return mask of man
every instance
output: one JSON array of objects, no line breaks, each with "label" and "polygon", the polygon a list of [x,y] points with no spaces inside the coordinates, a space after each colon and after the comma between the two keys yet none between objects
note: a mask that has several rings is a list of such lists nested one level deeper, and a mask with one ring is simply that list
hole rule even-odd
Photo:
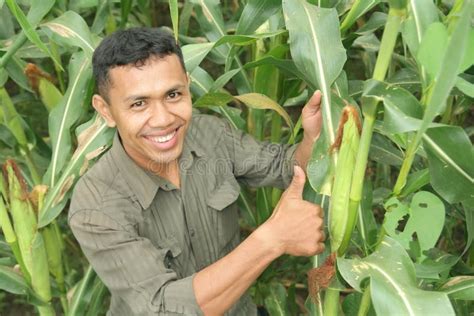
[{"label": "man", "polygon": [[[256,307],[245,292],[269,264],[281,255],[309,256],[322,252],[324,248],[323,220],[320,207],[302,200],[302,192],[305,181],[304,170],[292,164],[306,166],[314,140],[318,138],[321,126],[320,94],[316,93],[303,110],[304,140],[296,147],[260,143],[230,126],[227,122],[212,116],[193,114],[189,86],[181,51],[170,34],[160,29],[136,28],[117,32],[104,39],[94,53],[93,66],[99,94],[93,96],[93,105],[111,127],[118,128],[112,148],[80,179],[75,189],[70,209],[69,223],[86,256],[111,293],[110,315],[256,315]],[[270,218],[240,244],[237,201],[240,189],[237,180],[248,185],[287,187],[293,175],[292,181]]]}]

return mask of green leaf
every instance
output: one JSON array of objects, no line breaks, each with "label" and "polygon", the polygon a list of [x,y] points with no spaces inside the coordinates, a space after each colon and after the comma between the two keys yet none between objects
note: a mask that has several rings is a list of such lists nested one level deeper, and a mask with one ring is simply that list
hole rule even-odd
[{"label": "green leaf", "polygon": [[176,42],[178,42],[179,20],[178,1],[176,0],[169,0],[168,3],[169,3],[170,15],[172,23],[173,28],[173,32],[175,37]]},{"label": "green leaf", "polygon": [[1,113],[0,117],[3,121],[2,123],[9,128],[8,129],[15,138],[18,144],[24,148],[28,146],[28,141],[24,130],[22,126],[21,118],[16,109],[8,93],[4,87],[1,87],[0,90],[0,109]]},{"label": "green leaf", "polygon": [[355,2],[341,24],[341,32],[345,32],[346,31],[355,23],[357,19],[363,15],[376,5],[382,1],[378,0],[358,0],[360,1],[355,1]]},{"label": "green leaf", "polygon": [[95,278],[96,280],[96,275],[94,271],[90,265],[86,271],[84,277],[74,286],[73,290],[73,294],[69,308],[68,316],[80,316],[84,315],[87,308],[87,305],[90,299],[88,295],[92,290],[94,283]]},{"label": "green leaf", "polygon": [[218,91],[219,90],[225,86],[236,74],[240,72],[240,69],[233,69],[223,74],[218,78],[216,79],[214,83],[210,89],[210,92]]},{"label": "green leaf", "polygon": [[338,258],[337,263],[340,272],[343,277],[352,287],[361,293],[361,283],[365,278],[370,278],[371,294],[373,304],[377,315],[454,315],[454,311],[448,298],[447,294],[441,292],[425,291],[418,288],[413,263],[403,247],[394,240],[386,236],[376,251],[367,257],[360,259],[348,259]]},{"label": "green leaf", "polygon": [[[195,8],[196,18],[199,24],[202,31],[205,34],[209,41],[214,42],[218,40],[227,34],[221,9],[219,7],[219,0],[191,0],[191,3],[195,4]],[[230,48],[229,46],[216,47],[216,51],[219,55],[223,63],[226,57],[229,52]]]},{"label": "green leaf", "polygon": [[114,130],[107,127],[106,123],[102,120],[100,116],[96,114],[91,120],[78,127],[76,131],[78,145],[76,149],[55,185],[51,187],[46,196],[43,207],[39,215],[39,227],[44,227],[57,217],[64,207],[71,194],[71,189],[80,176],[82,176],[89,166],[90,161],[94,159],[102,153],[109,147],[113,137]]},{"label": "green leaf", "polygon": [[400,196],[404,197],[419,190],[420,189],[424,186],[430,183],[430,176],[429,169],[427,168],[422,170],[416,171],[412,173],[408,176],[407,182],[402,191],[400,194]]},{"label": "green leaf", "polygon": [[460,16],[457,20],[450,37],[439,71],[435,77],[433,85],[425,111],[422,123],[415,137],[414,143],[418,144],[422,137],[436,115],[442,111],[445,105],[450,92],[456,81],[468,41],[470,22],[470,13],[474,11],[474,1],[466,1]]},{"label": "green leaf", "polygon": [[333,123],[331,109],[331,92],[330,87],[339,75],[346,60],[346,54],[340,38],[339,26],[339,22],[336,9],[330,9],[320,8],[300,0],[294,1],[289,1],[285,0],[283,3],[283,8],[287,29],[289,29],[291,54],[296,65],[301,72],[308,74],[309,82],[313,89],[318,86],[322,93],[322,108],[324,120],[324,127],[326,130],[327,144],[334,144],[336,128]]},{"label": "green leaf", "polygon": [[191,44],[183,46],[182,49],[183,56],[187,71],[192,73],[194,70],[202,61],[212,49],[215,43],[200,43],[198,44]]},{"label": "green leaf", "polygon": [[450,279],[445,283],[441,289],[444,292],[449,295],[450,299],[469,300],[474,300],[474,276],[458,276]]},{"label": "green leaf", "polygon": [[21,295],[27,295],[30,302],[36,305],[42,305],[44,304],[42,300],[25,281],[22,276],[17,273],[11,268],[6,266],[0,265],[0,289],[4,290],[10,293]]},{"label": "green leaf", "polygon": [[[414,233],[416,233],[418,243],[422,252],[430,249],[434,247],[442,231],[445,219],[445,211],[443,203],[435,194],[423,191],[415,193],[409,207],[394,197],[391,198],[383,205],[387,211],[385,216],[384,227],[388,235],[395,239],[406,249],[410,249],[410,243],[412,242]],[[402,232],[397,229],[399,223],[406,215],[410,215]],[[429,220],[429,225],[426,224]]]},{"label": "green leaf", "polygon": [[[385,108],[383,128],[385,132],[394,134],[399,133],[403,133],[413,131],[417,131],[421,126],[423,122],[422,119],[423,108],[417,99],[408,91],[402,88],[386,84],[386,83],[371,79],[366,82],[363,97],[366,98],[375,98],[383,102]],[[430,123],[429,126],[432,127],[440,126],[440,124],[434,123]]]},{"label": "green leaf", "polygon": [[[35,31],[36,25],[33,26],[28,20],[19,6],[14,0],[5,0],[12,13],[15,17],[22,28],[27,38],[48,55],[54,62],[58,68],[62,70],[61,62],[55,58],[53,54],[49,50],[46,46],[41,40],[39,36]],[[35,13],[32,20],[40,19],[42,18],[40,14]]]},{"label": "green leaf", "polygon": [[265,306],[268,311],[271,315],[280,316],[284,316],[288,315],[288,311],[287,307],[288,305],[287,300],[287,296],[286,291],[283,285],[279,284],[275,284],[270,287],[269,295],[265,297]]},{"label": "green leaf", "polygon": [[234,98],[242,102],[251,108],[256,109],[270,109],[277,112],[285,121],[290,128],[293,129],[293,123],[290,117],[286,111],[277,103],[268,97],[262,94],[254,93],[250,93],[242,95],[236,96]]},{"label": "green leaf", "polygon": [[212,78],[206,71],[199,67],[195,67],[197,68],[192,72],[190,74],[191,83],[190,88],[192,95],[196,97],[200,97],[209,92],[214,82]]},{"label": "green leaf", "polygon": [[377,133],[374,133],[373,136],[372,141],[370,145],[369,155],[370,159],[372,159],[378,162],[396,166],[400,166],[403,161],[403,154],[398,148],[394,146],[392,142],[384,137]]},{"label": "green leaf", "polygon": [[82,17],[73,11],[66,11],[64,14],[57,18],[41,25],[45,31],[53,40],[62,45],[82,48],[89,58],[91,58],[94,50],[95,44],[88,26]]},{"label": "green leaf", "polygon": [[[330,173],[331,166],[331,162],[329,153],[327,149],[330,148],[326,142],[326,138],[324,135],[320,135],[318,141],[314,143],[311,157],[308,163],[306,171],[309,182],[314,191],[323,194],[330,196],[331,192],[331,183],[332,177]],[[325,133],[322,130],[321,133]]]},{"label": "green leaf", "polygon": [[439,20],[437,7],[432,0],[409,0],[409,9],[407,18],[404,20],[401,32],[404,40],[413,55],[416,56],[421,42],[426,31],[431,24]]},{"label": "green leaf", "polygon": [[474,150],[469,138],[465,132],[461,127],[449,126],[444,127],[430,128],[423,137],[423,144],[427,154],[433,188],[445,199],[451,203],[459,202],[474,197]]},{"label": "green leaf", "polygon": [[56,181],[63,167],[69,158],[72,147],[71,133],[71,129],[83,113],[84,109],[82,105],[84,101],[85,93],[87,86],[92,78],[91,60],[85,56],[84,52],[76,52],[71,58],[68,72],[70,77],[69,81],[69,85],[61,103],[53,109],[49,116],[49,130],[52,148],[52,154],[50,166],[43,178],[43,183],[47,184],[52,188],[56,185]]},{"label": "green leaf", "polygon": [[215,93],[210,93],[206,94],[197,100],[194,104],[195,107],[204,107],[215,106],[219,106],[223,107],[227,105],[227,103],[231,102],[234,100],[232,96],[226,93],[221,93],[217,92]]},{"label": "green leaf", "polygon": [[468,81],[461,77],[458,77],[456,83],[456,87],[462,92],[468,96],[472,98],[474,98],[474,83],[472,83]]},{"label": "green leaf", "polygon": [[360,28],[354,33],[361,35],[365,35],[368,33],[372,33],[386,24],[387,18],[387,14],[386,14],[382,12],[374,12],[370,17],[368,21]]},{"label": "green leaf", "polygon": [[249,0],[245,6],[243,10],[237,25],[235,33],[240,35],[243,34],[251,34],[255,31],[265,22],[273,15],[277,13],[281,8],[282,0]]},{"label": "green leaf", "polygon": [[474,240],[474,198],[470,198],[462,202],[464,210],[465,216],[465,220],[467,235],[466,243],[465,248],[463,252],[464,254],[469,249],[471,245]]},{"label": "green leaf", "polygon": [[448,32],[445,26],[441,22],[436,22],[431,24],[426,31],[421,41],[417,55],[417,58],[420,63],[428,73],[432,79],[437,75],[441,68],[443,59],[446,52],[446,48],[448,43]]},{"label": "green leaf", "polygon": [[306,82],[310,82],[310,78],[306,74],[305,72],[301,72],[295,65],[294,61],[287,59],[282,59],[276,58],[272,56],[267,56],[248,63],[243,68],[248,69],[264,65],[272,65],[277,67],[287,75],[302,79]]},{"label": "green leaf", "polygon": [[120,28],[124,28],[126,26],[128,19],[129,15],[131,11],[133,1],[131,0],[120,0],[121,15],[120,24]]}]

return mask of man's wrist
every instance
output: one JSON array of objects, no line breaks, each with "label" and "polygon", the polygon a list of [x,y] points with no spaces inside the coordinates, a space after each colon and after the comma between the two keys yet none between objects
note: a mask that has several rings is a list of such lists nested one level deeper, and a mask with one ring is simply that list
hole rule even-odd
[{"label": "man's wrist", "polygon": [[260,246],[264,251],[266,253],[270,255],[272,261],[284,254],[284,248],[283,244],[279,242],[278,238],[276,238],[271,226],[271,218],[261,225],[253,232],[251,237],[255,239]]}]

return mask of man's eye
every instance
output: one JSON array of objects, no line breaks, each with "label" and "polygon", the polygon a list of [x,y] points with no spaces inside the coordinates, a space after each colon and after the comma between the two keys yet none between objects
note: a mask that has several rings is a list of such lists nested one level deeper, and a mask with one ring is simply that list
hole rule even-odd
[{"label": "man's eye", "polygon": [[174,99],[178,98],[181,94],[180,92],[174,91],[175,92],[171,92],[168,94],[168,98],[170,99]]},{"label": "man's eye", "polygon": [[135,102],[130,106],[133,108],[135,108],[140,107],[144,105],[144,101],[142,100],[140,100]]}]

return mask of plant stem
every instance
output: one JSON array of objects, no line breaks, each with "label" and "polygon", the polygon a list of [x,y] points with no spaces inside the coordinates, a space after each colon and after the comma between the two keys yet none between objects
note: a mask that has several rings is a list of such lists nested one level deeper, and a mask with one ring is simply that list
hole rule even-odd
[{"label": "plant stem", "polygon": [[[364,120],[363,127],[352,180],[350,198],[350,203],[351,207],[358,208],[361,200],[365,172],[367,165],[368,155],[377,111],[378,99],[370,98],[363,103]],[[387,72],[395,45],[402,19],[405,14],[405,10],[390,8],[382,39],[379,53],[374,71],[373,78],[379,81],[383,81]]]},{"label": "plant stem", "polygon": [[41,316],[52,316],[56,315],[56,314],[51,304],[47,304],[49,305],[41,306],[37,306],[38,311],[40,315]]},{"label": "plant stem", "polygon": [[363,316],[367,315],[368,312],[371,304],[371,294],[370,283],[366,288],[363,294],[360,304],[357,316]]},{"label": "plant stem", "polygon": [[332,316],[336,316],[338,315],[339,305],[339,290],[334,288],[328,287],[326,290],[324,300],[324,308],[322,316],[323,315]]}]

